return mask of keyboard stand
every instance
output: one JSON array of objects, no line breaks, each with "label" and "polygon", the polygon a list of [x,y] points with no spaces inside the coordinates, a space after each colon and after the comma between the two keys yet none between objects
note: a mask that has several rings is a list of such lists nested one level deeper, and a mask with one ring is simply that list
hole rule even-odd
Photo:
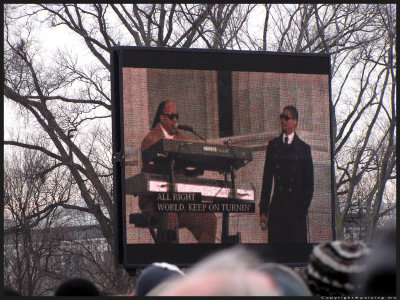
[{"label": "keyboard stand", "polygon": [[[229,212],[223,212],[222,228],[221,239],[221,243],[227,244],[230,243],[240,243],[241,241],[241,233],[239,232],[235,235],[229,235]],[[235,177],[234,170],[232,166],[231,166],[230,170],[231,180],[231,194],[233,198],[236,198]],[[228,172],[224,172],[225,181],[228,182]]]}]

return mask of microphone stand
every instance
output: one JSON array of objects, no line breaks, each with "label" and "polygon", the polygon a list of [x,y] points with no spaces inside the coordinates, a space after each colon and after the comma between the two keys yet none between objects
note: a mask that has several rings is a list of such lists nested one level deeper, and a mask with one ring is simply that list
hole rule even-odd
[{"label": "microphone stand", "polygon": [[183,124],[183,128],[179,128],[179,125],[176,125],[176,128],[181,130],[188,131],[192,133],[198,137],[205,142],[207,142],[207,140],[200,135],[191,127],[184,125]]},{"label": "microphone stand", "polygon": [[[229,235],[229,212],[223,212],[222,229],[221,243],[236,243],[241,242],[241,233],[237,231],[236,235]],[[237,196],[236,193],[235,179],[234,166],[230,165],[229,171],[225,171],[224,173],[225,181],[228,182],[228,173],[230,173],[231,179],[231,190],[230,192],[232,199],[236,199]],[[237,154],[231,146],[232,141],[230,139],[224,142],[224,143],[228,148],[230,152],[234,157],[235,159],[237,158]]]},{"label": "microphone stand", "polygon": [[208,141],[196,132],[193,130],[189,131],[191,132],[201,139],[205,142],[206,142]]}]

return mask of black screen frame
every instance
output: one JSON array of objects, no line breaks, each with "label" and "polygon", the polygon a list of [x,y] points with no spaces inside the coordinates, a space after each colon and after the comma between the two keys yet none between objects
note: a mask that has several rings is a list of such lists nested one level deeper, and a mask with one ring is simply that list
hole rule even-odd
[{"label": "black screen frame", "polygon": [[[229,244],[173,244],[169,245],[145,244],[127,244],[125,234],[126,225],[125,196],[124,135],[122,84],[122,69],[126,67],[145,68],[211,70],[222,71],[242,71],[311,74],[320,74],[329,75],[329,98],[330,116],[332,116],[331,91],[331,75],[330,54],[283,53],[279,52],[222,50],[156,48],[123,46],[112,48],[111,53],[111,75],[112,111],[114,187],[113,186],[114,209],[114,221],[115,261],[117,267],[122,267],[128,270],[142,268],[155,261],[167,261],[182,267],[187,267],[215,251],[233,246]],[[307,262],[314,244],[284,244],[280,245],[260,244],[243,244],[258,253],[266,259],[273,259],[278,262],[289,265],[304,266]],[[334,182],[331,184],[332,198],[332,237],[336,240],[335,231]],[[331,123],[330,131],[331,153],[331,169],[332,181],[334,181],[333,154],[334,145],[332,127]]]}]

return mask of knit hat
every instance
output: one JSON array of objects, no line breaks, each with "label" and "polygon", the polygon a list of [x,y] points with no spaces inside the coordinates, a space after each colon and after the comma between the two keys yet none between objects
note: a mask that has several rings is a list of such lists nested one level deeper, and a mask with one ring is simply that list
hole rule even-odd
[{"label": "knit hat", "polygon": [[350,295],[359,288],[356,283],[356,278],[362,274],[365,270],[365,259],[368,255],[370,251],[366,244],[361,241],[353,242],[333,241],[320,244],[313,248],[308,265],[305,270],[305,278],[311,290],[314,295],[333,296],[343,296]]},{"label": "knit hat", "polygon": [[159,284],[167,279],[169,279],[178,276],[184,276],[184,273],[175,265],[164,262],[157,262],[153,263],[144,269],[139,276],[136,282],[135,293],[136,296],[144,296],[151,290]]}]

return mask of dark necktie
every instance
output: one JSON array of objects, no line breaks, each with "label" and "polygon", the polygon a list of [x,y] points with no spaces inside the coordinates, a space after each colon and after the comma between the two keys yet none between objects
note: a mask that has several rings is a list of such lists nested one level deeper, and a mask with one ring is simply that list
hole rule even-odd
[{"label": "dark necktie", "polygon": [[285,138],[285,144],[288,144],[288,139],[290,138],[286,137]]}]

